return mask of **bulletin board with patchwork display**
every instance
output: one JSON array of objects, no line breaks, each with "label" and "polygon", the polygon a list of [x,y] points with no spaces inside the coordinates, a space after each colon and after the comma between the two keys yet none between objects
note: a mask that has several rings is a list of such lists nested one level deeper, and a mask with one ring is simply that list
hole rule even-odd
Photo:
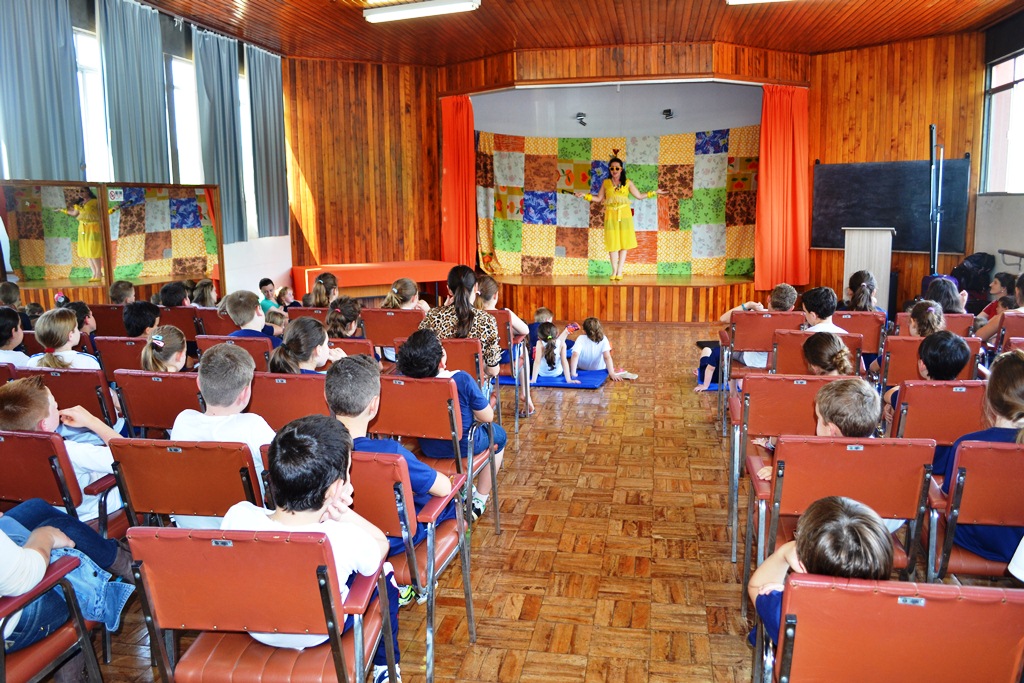
[{"label": "bulletin board with patchwork display", "polygon": [[9,262],[15,275],[23,281],[88,280],[91,274],[87,259],[79,254],[80,221],[87,215],[94,215],[109,247],[103,254],[105,280],[173,279],[207,277],[215,274],[222,259],[222,241],[218,218],[217,187],[213,186],[80,184],[11,181],[3,183],[0,213],[9,241]]},{"label": "bulletin board with patchwork display", "polygon": [[598,193],[608,174],[608,160],[614,155],[624,160],[627,177],[642,194],[659,188],[667,193],[649,199],[631,199],[638,247],[630,251],[624,272],[637,275],[752,275],[760,125],[721,130],[667,135],[606,138],[540,138],[476,131],[476,177],[478,240],[482,269],[493,275],[553,276],[575,275],[604,277],[612,273],[604,243],[604,206],[573,196],[575,191]]}]

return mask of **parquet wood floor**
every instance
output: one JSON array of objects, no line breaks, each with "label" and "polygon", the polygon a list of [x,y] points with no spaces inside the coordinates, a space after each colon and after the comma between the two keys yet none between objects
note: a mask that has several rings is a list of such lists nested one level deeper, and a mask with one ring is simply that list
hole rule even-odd
[{"label": "parquet wood floor", "polygon": [[[522,422],[518,436],[511,434],[500,479],[502,534],[494,535],[493,518],[485,515],[472,534],[472,578],[477,620],[477,643],[469,644],[459,571],[449,569],[439,584],[436,675],[438,681],[634,683],[748,681],[750,653],[744,638],[749,626],[739,615],[740,590],[737,566],[728,561],[726,450],[713,425],[714,397],[694,394],[695,340],[711,338],[711,327],[704,324],[609,324],[606,329],[620,365],[641,375],[636,382],[608,383],[598,391],[535,389],[536,415]],[[147,635],[135,600],[122,631],[114,637],[114,661],[102,670],[107,683],[153,680]],[[404,682],[423,682],[425,605],[402,609],[400,622]]]}]

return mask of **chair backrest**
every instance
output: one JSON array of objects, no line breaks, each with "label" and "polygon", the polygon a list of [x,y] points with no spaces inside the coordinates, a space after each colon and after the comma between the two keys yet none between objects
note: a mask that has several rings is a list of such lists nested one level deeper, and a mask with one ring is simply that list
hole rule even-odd
[{"label": "chair backrest", "polygon": [[256,372],[252,386],[252,397],[246,412],[254,413],[263,417],[272,429],[277,431],[293,420],[313,414],[331,415],[324,396],[325,386],[325,376],[321,374],[282,374]]},{"label": "chair backrest", "polygon": [[323,574],[336,601],[340,605],[340,587],[329,539],[320,532],[242,531],[208,531],[145,527],[132,527],[127,535],[133,558],[140,563],[146,598],[154,619],[161,628],[185,630],[327,634],[324,609],[317,581],[318,568],[324,568]]},{"label": "chair backrest", "polygon": [[774,493],[779,494],[779,514],[786,516],[801,515],[811,503],[826,496],[844,496],[868,505],[884,519],[915,519],[924,506],[928,486],[924,474],[926,466],[931,466],[936,442],[930,439],[893,439],[782,436],[777,440],[775,454],[776,470],[772,478]]},{"label": "chair backrest", "polygon": [[415,535],[417,528],[416,510],[413,501],[413,493],[406,460],[401,455],[353,451],[352,455],[351,476],[353,486],[357,493],[354,497],[353,509],[389,537],[402,538],[401,518],[395,493],[396,487],[401,490],[407,526],[410,535]]},{"label": "chair backrest", "polygon": [[196,321],[196,330],[198,334],[224,336],[228,335],[240,328],[226,314],[220,315],[217,308],[211,307],[194,307],[194,314]]},{"label": "chair backrest", "polygon": [[374,344],[370,339],[352,338],[330,338],[328,342],[329,347],[334,348],[340,348],[348,355],[368,355],[373,357],[375,353],[374,348]]},{"label": "chair backrest", "polygon": [[[960,469],[965,470],[962,494],[959,503],[958,524],[984,524],[1004,526],[1024,526],[1024,505],[1020,505],[1020,494],[1024,489],[1024,445],[1012,443],[962,442],[956,451],[952,473],[956,481],[950,483],[949,491],[953,495],[961,474]],[[947,511],[953,508],[956,503],[956,496],[948,495]]]},{"label": "chair backrest", "polygon": [[[974,315],[969,313],[958,314],[954,313],[943,314],[945,325],[945,329],[958,335],[966,337],[971,335],[975,319]],[[898,312],[897,316],[894,335],[899,336],[910,336],[910,331],[909,325],[910,319],[909,313],[905,312]]]},{"label": "chair backrest", "polygon": [[178,414],[186,409],[192,409],[202,412],[205,408],[200,397],[195,373],[158,373],[135,370],[117,370],[114,374],[126,419],[132,427],[169,430]]},{"label": "chair backrest", "polygon": [[108,382],[114,382],[114,372],[121,369],[142,370],[141,353],[146,343],[146,339],[139,337],[111,337],[99,336],[94,339],[102,369]]},{"label": "chair backrest", "polygon": [[391,309],[365,308],[360,312],[366,336],[376,344],[389,347],[395,338],[406,338],[418,329],[425,316],[425,312],[418,308],[410,309]]},{"label": "chair backrest", "polygon": [[462,435],[462,422],[457,389],[454,381],[450,378],[433,378],[415,379],[402,376],[382,375],[381,380],[381,391],[380,408],[375,418],[370,422],[368,430],[371,434],[422,438],[451,439],[457,444]]},{"label": "chair backrest", "polygon": [[[802,330],[776,330],[773,339],[773,365],[772,372],[776,374],[786,374],[801,375],[808,373],[808,366],[803,354],[803,343],[815,333]],[[860,334],[838,334],[850,352],[850,359],[855,375],[859,373],[864,336]]]},{"label": "chair backrest", "polygon": [[[833,683],[910,680],[943,682],[972,681],[1015,683],[1019,679],[1024,648],[1024,591],[989,587],[915,583],[899,581],[871,581],[792,573],[788,578],[782,601],[782,625],[775,661],[776,675],[792,681],[825,680]],[[942,643],[949,643],[949,656],[941,656],[934,647]]]},{"label": "chair backrest", "polygon": [[38,354],[44,353],[45,349],[37,339],[34,331],[26,330],[23,335],[23,344],[27,355],[32,356]]},{"label": "chair backrest", "polygon": [[731,347],[733,352],[742,351],[752,351],[771,352],[775,329],[782,329],[798,330],[806,321],[803,313],[795,311],[782,312],[770,311],[734,311],[731,318],[730,330],[731,334]]},{"label": "chair backrest", "polygon": [[[881,369],[880,375],[883,386],[893,386],[909,381],[921,379],[918,367],[918,349],[924,337],[912,337],[890,336],[886,340],[883,358],[880,363]],[[976,337],[965,337],[964,339],[970,350],[970,359],[958,375],[957,380],[970,380],[975,378],[980,357],[981,349],[981,340]]]},{"label": "chair backrest", "polygon": [[244,499],[262,507],[263,503],[252,456],[244,443],[177,441],[142,439],[114,439],[109,443],[114,462],[114,469],[122,495],[133,517],[133,525],[138,523],[138,515],[148,513],[215,516],[223,517],[231,506]]},{"label": "chair backrest", "polygon": [[329,312],[329,308],[319,307],[305,307],[298,306],[287,309],[289,320],[296,320],[302,317],[314,317],[326,326],[327,319]]},{"label": "chair backrest", "polygon": [[998,352],[1003,351],[1006,345],[1006,341],[1015,337],[1024,337],[1024,312],[1016,311],[1007,311],[1002,314],[1001,328],[999,334],[999,343],[997,349]]},{"label": "chair backrest", "polygon": [[200,356],[215,345],[223,343],[237,346],[247,352],[253,359],[256,365],[256,371],[264,372],[269,371],[269,358],[273,348],[272,343],[269,337],[251,337],[207,335],[196,335],[195,339]]},{"label": "chair backrest", "polygon": [[6,363],[0,363],[0,384],[3,384],[18,378],[17,368],[14,364]]},{"label": "chair backrest", "polygon": [[815,396],[822,386],[841,377],[829,376],[812,376],[759,374],[747,376],[743,381],[742,397],[744,416],[743,423],[746,436],[777,436],[783,434],[815,435],[817,421],[814,409]]},{"label": "chair backrest", "polygon": [[442,340],[442,345],[446,353],[446,369],[454,371],[461,370],[467,373],[479,383],[483,382],[485,377],[485,367],[480,340],[475,338],[450,338]]},{"label": "chair backrest", "polygon": [[1004,343],[1004,350],[1024,350],[1024,337],[1011,337],[1005,345]]},{"label": "chair backrest", "polygon": [[497,325],[499,346],[504,351],[510,351],[513,344],[516,341],[512,331],[510,313],[504,309],[487,310],[486,313],[495,318]]},{"label": "chair backrest", "polygon": [[82,502],[82,492],[67,454],[62,438],[56,433],[0,431],[0,490],[0,501],[16,504],[32,498],[40,498],[52,505],[64,508],[69,515],[77,516],[75,510]]},{"label": "chair backrest", "polygon": [[946,382],[917,380],[904,382],[901,387],[892,432],[894,436],[904,438],[931,438],[941,445],[950,445],[962,435],[986,429],[984,409],[986,382],[982,380],[955,380]]},{"label": "chair backrest", "polygon": [[863,347],[864,353],[875,354],[880,354],[885,337],[884,332],[886,321],[886,315],[879,311],[837,311],[833,317],[834,324],[852,334],[861,334],[863,338]]},{"label": "chair backrest", "polygon": [[44,383],[50,391],[60,408],[80,405],[101,418],[109,425],[113,425],[116,420],[116,414],[107,380],[102,370],[94,369],[21,368],[18,372],[18,377],[42,376]]},{"label": "chair backrest", "polygon": [[123,316],[124,304],[90,304],[89,307],[96,322],[96,330],[97,334],[107,336],[125,336],[127,333],[124,325]]},{"label": "chair backrest", "polygon": [[197,329],[196,318],[196,307],[190,306],[165,307],[161,307],[160,312],[160,325],[172,325],[181,330],[187,341],[195,341]]}]

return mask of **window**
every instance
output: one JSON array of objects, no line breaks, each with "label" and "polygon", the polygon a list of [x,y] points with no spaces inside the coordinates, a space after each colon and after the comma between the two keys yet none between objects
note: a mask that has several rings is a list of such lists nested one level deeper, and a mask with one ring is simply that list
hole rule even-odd
[{"label": "window", "polygon": [[253,240],[258,238],[258,220],[255,196],[254,163],[254,151],[252,129],[252,121],[248,81],[246,75],[239,75],[239,101],[243,186],[244,199],[246,211],[247,235],[246,239]]},{"label": "window", "polygon": [[993,64],[989,71],[989,86],[986,92],[986,155],[984,169],[984,188],[986,192],[1024,193],[1024,53]]},{"label": "window", "polygon": [[169,141],[172,182],[184,184],[202,184],[204,180],[199,124],[198,103],[194,64],[190,61],[179,57],[169,56],[167,70]]},{"label": "window", "polygon": [[109,141],[105,110],[105,99],[99,43],[95,34],[77,28],[73,30],[77,64],[77,76],[83,127],[86,168],[86,180],[96,182],[105,182],[113,179],[112,162],[109,152]]}]

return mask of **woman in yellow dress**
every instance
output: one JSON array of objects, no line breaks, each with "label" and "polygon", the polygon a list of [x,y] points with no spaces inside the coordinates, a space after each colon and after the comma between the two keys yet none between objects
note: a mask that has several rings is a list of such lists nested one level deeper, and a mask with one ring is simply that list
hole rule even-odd
[{"label": "woman in yellow dress", "polygon": [[598,194],[576,192],[575,195],[588,201],[605,204],[605,243],[612,269],[611,280],[621,280],[628,250],[637,246],[629,195],[638,199],[651,198],[659,194],[665,194],[665,190],[656,190],[643,194],[627,178],[623,162],[617,157],[612,157],[609,162],[609,170],[610,178],[605,179]]},{"label": "woman in yellow dress", "polygon": [[98,201],[90,189],[91,197],[86,201],[64,212],[78,219],[78,226],[77,252],[80,257],[87,259],[92,273],[91,281],[99,281],[102,276],[103,243]]}]

